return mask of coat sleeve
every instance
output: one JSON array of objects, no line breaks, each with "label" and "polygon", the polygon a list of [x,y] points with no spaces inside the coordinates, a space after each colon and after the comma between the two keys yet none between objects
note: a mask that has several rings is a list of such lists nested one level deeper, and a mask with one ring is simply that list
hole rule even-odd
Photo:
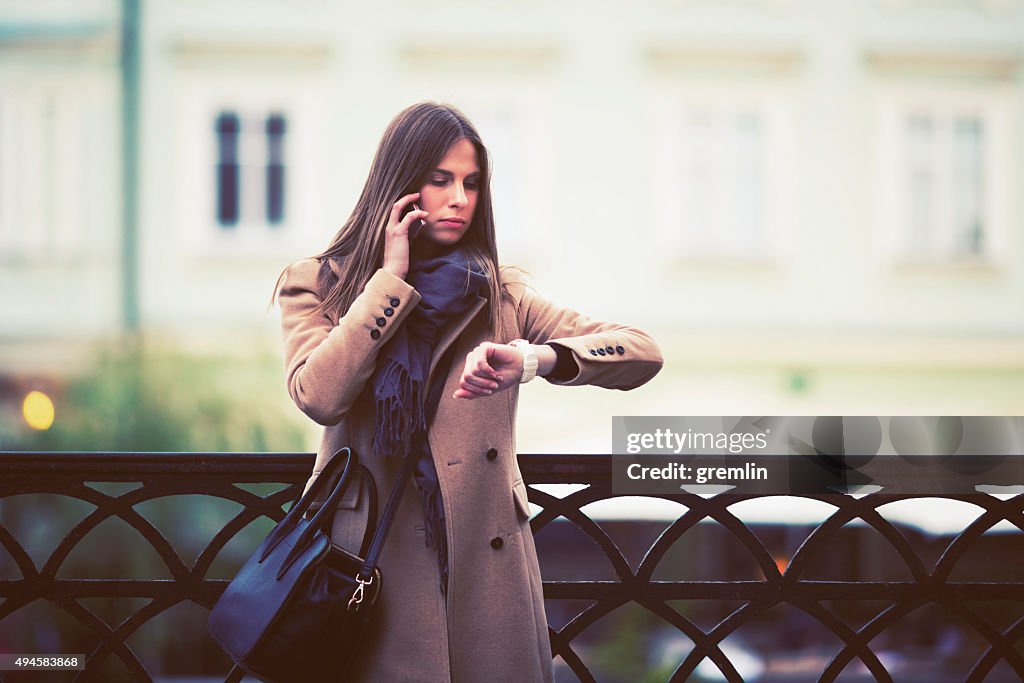
[{"label": "coat sleeve", "polygon": [[283,336],[286,379],[289,394],[298,407],[313,420],[322,425],[336,425],[350,409],[374,371],[377,355],[399,324],[420,300],[419,294],[409,283],[379,268],[336,325],[326,314],[312,315],[321,299],[315,286],[320,263],[313,259],[306,259],[289,266],[278,292]]},{"label": "coat sleeve", "polygon": [[659,347],[647,333],[634,327],[612,323],[595,321],[572,309],[558,306],[544,298],[511,268],[503,276],[506,289],[516,303],[517,317],[522,337],[535,344],[556,344],[570,350],[578,368],[576,375],[570,378],[548,381],[554,384],[570,386],[587,384],[613,389],[628,390],[644,384],[659,372],[663,364],[663,358]]}]

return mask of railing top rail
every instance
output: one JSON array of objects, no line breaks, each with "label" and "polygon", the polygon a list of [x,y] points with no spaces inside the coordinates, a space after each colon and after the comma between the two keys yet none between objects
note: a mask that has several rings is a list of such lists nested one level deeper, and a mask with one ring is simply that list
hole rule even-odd
[{"label": "railing top rail", "polygon": [[[5,476],[49,476],[78,477],[96,475],[106,481],[122,480],[126,478],[180,476],[184,474],[285,476],[289,478],[308,475],[316,454],[305,452],[255,453],[245,452],[34,451],[0,451],[0,472]],[[610,481],[612,456],[588,454],[519,454],[518,459],[523,472],[530,483],[594,483]]]}]

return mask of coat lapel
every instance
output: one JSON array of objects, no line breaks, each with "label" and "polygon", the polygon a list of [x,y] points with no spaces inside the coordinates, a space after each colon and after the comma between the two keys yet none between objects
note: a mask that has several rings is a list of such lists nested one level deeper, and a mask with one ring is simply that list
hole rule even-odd
[{"label": "coat lapel", "polygon": [[457,337],[486,305],[487,300],[479,295],[475,295],[476,301],[462,316],[449,322],[439,342],[432,355],[428,377],[427,386],[429,386],[434,371],[441,358]]}]

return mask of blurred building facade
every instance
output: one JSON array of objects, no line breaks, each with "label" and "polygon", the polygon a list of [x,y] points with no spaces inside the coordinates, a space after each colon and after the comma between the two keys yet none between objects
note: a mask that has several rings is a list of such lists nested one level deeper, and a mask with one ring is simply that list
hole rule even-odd
[{"label": "blurred building facade", "polygon": [[637,324],[654,333],[666,353],[666,370],[647,389],[609,401],[606,391],[574,390],[573,402],[543,386],[524,390],[520,450],[606,450],[612,414],[1021,414],[1024,405],[1024,75],[1024,0],[877,0],[861,2],[794,0],[654,0],[640,3],[552,4],[529,0],[482,4],[448,0],[430,4],[220,0],[9,0],[0,7],[0,283],[6,292],[0,317],[0,374],[30,379],[77,371],[90,341],[138,328],[147,336],[196,348],[277,349],[277,317],[265,310],[277,275],[290,261],[321,251],[354,205],[387,120],[420,98],[452,102],[474,119],[493,155],[495,204],[502,258],[530,269],[544,295],[600,318]]}]

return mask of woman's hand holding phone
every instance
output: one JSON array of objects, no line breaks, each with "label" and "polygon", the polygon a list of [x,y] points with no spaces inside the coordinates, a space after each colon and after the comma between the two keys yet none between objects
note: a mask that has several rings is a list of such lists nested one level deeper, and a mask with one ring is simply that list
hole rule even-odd
[{"label": "woman's hand holding phone", "polygon": [[[424,225],[423,220],[429,213],[418,208],[414,202],[420,197],[419,193],[413,193],[402,197],[393,205],[388,224],[385,230],[385,244],[382,268],[400,278],[404,279],[408,273],[410,248],[410,241],[416,237]],[[412,210],[405,212],[411,206]]]}]

